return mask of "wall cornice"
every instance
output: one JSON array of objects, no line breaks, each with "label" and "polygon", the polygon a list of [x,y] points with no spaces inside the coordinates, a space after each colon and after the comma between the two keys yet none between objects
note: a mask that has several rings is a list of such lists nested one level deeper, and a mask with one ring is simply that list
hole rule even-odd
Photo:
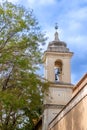
[{"label": "wall cornice", "polygon": [[46,51],[45,50],[44,55],[42,59],[44,62],[47,56],[50,56],[52,57],[57,56],[68,57],[72,57],[73,56],[73,52],[54,52]]}]

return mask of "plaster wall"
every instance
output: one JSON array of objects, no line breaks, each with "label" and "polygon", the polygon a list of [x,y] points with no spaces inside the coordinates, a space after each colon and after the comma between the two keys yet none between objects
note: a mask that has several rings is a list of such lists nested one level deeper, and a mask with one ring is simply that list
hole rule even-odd
[{"label": "plaster wall", "polygon": [[49,126],[49,130],[87,130],[87,84],[80,93],[75,96],[76,97],[72,99],[70,103],[66,106],[66,108],[62,110],[58,116],[51,122]]},{"label": "plaster wall", "polygon": [[48,126],[48,125],[54,118],[61,110],[61,109],[56,108],[58,109],[53,108],[55,109],[49,108],[44,110],[44,113],[43,118],[44,116],[43,125],[43,130],[47,130]]},{"label": "plaster wall", "polygon": [[63,108],[70,100],[72,96],[72,87],[68,87],[64,86],[66,87],[60,86],[56,86],[58,87],[52,86],[54,87],[49,87],[48,95],[45,97],[44,104],[46,106],[44,110],[43,117],[44,117],[43,120],[44,118],[43,123],[43,130],[47,130],[48,126],[48,125],[54,118]]},{"label": "plaster wall", "polygon": [[72,96],[72,88],[62,87],[49,87],[49,91],[47,96],[46,96],[44,100],[44,104],[52,104],[56,105],[54,104],[61,105],[66,105],[67,103],[67,101],[68,103]]},{"label": "plaster wall", "polygon": [[56,81],[55,80],[55,73],[54,68],[55,66],[54,65],[55,61],[60,60],[62,61],[62,66],[63,64],[62,69],[62,80],[60,80],[67,83],[71,83],[71,77],[70,66],[70,62],[71,56],[68,52],[68,54],[63,54],[65,53],[61,54],[57,53],[58,54],[52,53],[53,54],[49,53],[51,54],[46,55],[46,58],[44,62],[45,78],[52,82]]}]

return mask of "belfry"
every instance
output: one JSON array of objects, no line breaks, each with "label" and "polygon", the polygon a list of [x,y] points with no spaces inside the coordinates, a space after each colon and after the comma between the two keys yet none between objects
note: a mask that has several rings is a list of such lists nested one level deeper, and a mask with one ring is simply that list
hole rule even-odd
[{"label": "belfry", "polygon": [[71,83],[71,66],[70,64],[71,58],[73,55],[73,53],[67,48],[67,44],[59,39],[57,28],[58,30],[58,27],[56,23],[55,30],[56,30],[54,36],[54,40],[50,42],[49,43],[47,49],[44,53],[43,59],[44,65],[45,77],[50,83],[50,84],[47,96],[46,94],[44,98],[44,108],[42,122],[42,130],[47,130],[48,126],[48,125],[54,118],[63,108],[68,102],[71,98],[72,97],[72,93],[73,85]]}]

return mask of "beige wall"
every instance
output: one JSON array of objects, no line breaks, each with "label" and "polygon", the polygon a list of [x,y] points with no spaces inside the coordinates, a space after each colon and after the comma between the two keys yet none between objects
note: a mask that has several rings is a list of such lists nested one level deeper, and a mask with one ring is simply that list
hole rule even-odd
[{"label": "beige wall", "polygon": [[68,85],[67,83],[67,85],[63,85],[57,84],[53,83],[55,84],[50,84],[51,87],[49,87],[48,95],[46,95],[44,102],[44,106],[45,106],[43,114],[44,115],[43,124],[43,130],[47,130],[48,125],[53,119],[63,108],[70,100],[72,96],[72,91],[73,87],[72,85]]},{"label": "beige wall", "polygon": [[73,108],[73,112],[72,110],[74,116],[73,117],[73,130],[78,130],[76,129],[81,130],[87,130],[87,95],[77,106],[77,108],[76,106],[74,110]]},{"label": "beige wall", "polygon": [[66,114],[57,124],[56,123],[54,127],[49,130],[87,130],[87,96],[76,106],[68,113],[67,112],[67,116]]},{"label": "beige wall", "polygon": [[[51,88],[50,86],[49,89],[48,93],[49,91],[48,96],[47,94],[44,100],[44,104],[51,104],[62,105],[66,105],[68,103],[72,96],[72,89],[73,87],[69,85],[65,86],[61,85],[55,85],[54,87],[54,84]],[[70,87],[67,87],[68,86]]]},{"label": "beige wall", "polygon": [[69,104],[67,104],[66,108],[61,111],[61,112],[53,121],[49,126],[49,130],[87,130],[87,84],[84,89],[83,87],[83,91],[82,89],[81,92],[73,98]]},{"label": "beige wall", "polygon": [[56,81],[55,80],[55,75],[54,68],[55,66],[54,65],[55,61],[60,60],[61,60],[63,65],[62,66],[62,77],[61,75],[62,79],[61,77],[62,80],[60,80],[67,83],[71,83],[71,73],[70,62],[72,55],[72,53],[68,52],[70,53],[65,53],[51,52],[45,52],[43,59],[44,64],[44,68],[45,72],[44,71],[45,75],[45,78],[52,82]]}]

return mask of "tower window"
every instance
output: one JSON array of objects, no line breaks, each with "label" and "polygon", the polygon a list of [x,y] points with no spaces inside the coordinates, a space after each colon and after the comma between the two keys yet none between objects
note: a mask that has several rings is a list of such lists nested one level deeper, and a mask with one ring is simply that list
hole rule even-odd
[{"label": "tower window", "polygon": [[59,81],[59,79],[60,69],[59,68],[55,68],[55,80],[58,81]]},{"label": "tower window", "polygon": [[55,81],[61,81],[62,76],[61,78],[62,74],[62,64],[61,60],[57,60],[57,62],[56,60],[54,65],[55,77]]}]

